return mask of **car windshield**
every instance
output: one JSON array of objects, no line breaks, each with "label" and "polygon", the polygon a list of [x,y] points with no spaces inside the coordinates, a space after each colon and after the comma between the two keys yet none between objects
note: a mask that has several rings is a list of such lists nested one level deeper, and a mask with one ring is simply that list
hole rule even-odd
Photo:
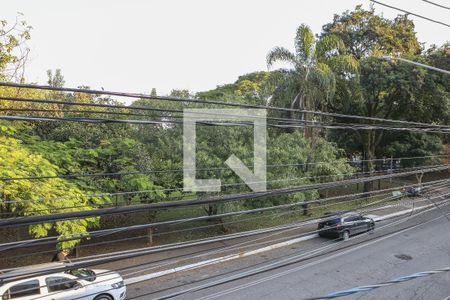
[{"label": "car windshield", "polygon": [[91,281],[91,282],[95,280],[96,279],[96,275],[95,272],[89,269],[72,269],[74,270],[70,270],[66,271],[66,273],[77,277],[84,280]]}]

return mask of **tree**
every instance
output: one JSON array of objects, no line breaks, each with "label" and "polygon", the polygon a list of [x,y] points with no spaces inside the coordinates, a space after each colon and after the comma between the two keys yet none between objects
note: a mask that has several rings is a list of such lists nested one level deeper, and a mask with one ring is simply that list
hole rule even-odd
[{"label": "tree", "polygon": [[[445,70],[450,70],[450,42],[446,42],[445,44],[440,47],[433,45],[427,50],[425,54],[426,62],[431,65]],[[437,79],[443,88],[445,88],[447,93],[450,93],[450,76],[447,74],[435,72],[437,73],[433,74],[437,77]]]},{"label": "tree", "polygon": [[22,81],[23,79],[24,66],[28,57],[29,49],[25,43],[30,39],[31,35],[30,34],[32,27],[28,25],[26,21],[22,19],[23,15],[19,13],[16,17],[14,24],[10,25],[4,20],[0,20],[0,80],[10,80],[14,79],[17,81]]},{"label": "tree", "polygon": [[[424,60],[417,55],[422,51],[414,31],[414,23],[405,16],[399,16],[393,20],[389,20],[375,14],[374,9],[364,10],[358,5],[355,10],[335,16],[333,21],[323,27],[322,37],[330,35],[340,37],[349,53],[359,60],[360,68],[351,76],[337,78],[337,91],[334,101],[328,103],[328,109],[334,112],[372,117],[393,118],[404,120],[424,122],[441,122],[445,119],[448,97],[433,73],[407,64],[395,62],[383,62],[378,59],[379,55],[399,54],[415,60]],[[385,148],[380,148],[384,133],[382,130],[366,130],[361,132],[347,133],[348,138],[357,141],[366,159],[371,160],[375,158],[376,154],[384,154]],[[369,160],[367,167],[369,171],[374,170],[374,166]],[[370,183],[365,184],[366,190],[371,188]],[[341,122],[356,122],[354,119]],[[360,121],[366,123],[369,121]]]},{"label": "tree", "polygon": [[195,97],[202,99],[208,99],[228,101],[239,102],[248,104],[263,105],[271,104],[269,102],[276,88],[279,81],[284,77],[282,72],[276,71],[267,72],[263,71],[254,72],[239,76],[237,80],[234,83],[222,85],[212,90],[197,93]]},{"label": "tree", "polygon": [[330,35],[339,37],[344,44],[348,54],[359,60],[368,56],[393,55],[401,54],[406,55],[420,55],[422,48],[416,37],[413,20],[408,19],[407,15],[400,15],[393,20],[388,19],[376,14],[374,8],[367,10],[363,9],[361,5],[357,5],[354,11],[347,11],[339,15],[334,15],[333,21],[323,26],[322,38]]},{"label": "tree", "polygon": [[409,132],[407,133],[391,132],[385,135],[381,143],[385,151],[385,155],[388,157],[425,157],[412,160],[408,159],[400,162],[403,167],[415,167],[427,165],[435,165],[442,164],[442,158],[433,156],[440,153],[444,153],[444,150],[441,138],[437,135],[423,133]]},{"label": "tree", "polygon": [[[337,36],[331,34],[317,39],[311,30],[307,25],[303,24],[298,27],[294,42],[295,42],[295,52],[293,53],[287,49],[282,47],[276,47],[269,52],[267,56],[267,64],[269,68],[275,63],[280,61],[289,63],[294,67],[294,71],[286,73],[290,76],[288,81],[291,88],[295,92],[295,96],[290,104],[290,108],[311,109],[322,108],[324,104],[332,98],[335,92],[335,73],[344,73],[348,71],[355,71],[358,67],[357,61],[351,56],[345,54],[345,49],[343,41]],[[306,113],[303,118],[306,120]]]},{"label": "tree", "polygon": [[[41,179],[38,184],[32,180],[21,180],[3,181],[0,190],[1,196],[0,202],[2,211],[17,216],[44,215],[59,212],[71,212],[95,209],[93,204],[102,203],[108,200],[91,196],[67,180],[57,178]],[[2,126],[3,133],[0,137],[0,177],[7,177],[54,176],[58,173],[59,168],[41,156],[33,153],[23,147],[21,141],[3,134],[10,130],[14,133],[14,128]],[[98,225],[99,218],[91,218],[30,225],[29,230],[30,234],[36,238],[47,236],[51,230],[55,230],[62,238],[70,236],[81,237],[88,237],[87,230]],[[71,248],[81,241],[79,240],[60,242],[59,247],[64,248]]]},{"label": "tree", "polygon": [[[322,138],[318,138],[313,146],[298,130],[292,133],[286,132],[284,133],[270,132],[270,141],[268,147],[268,165],[287,165],[283,167],[277,167],[268,169],[268,181],[273,181],[267,186],[270,188],[280,188],[288,186],[296,186],[320,182],[324,182],[344,179],[346,176],[354,171],[349,165],[343,151],[337,148],[335,144],[328,142]],[[276,205],[286,203],[309,201],[319,198],[319,192],[316,190],[312,190],[283,196],[272,197],[258,201],[253,202],[249,202],[249,206],[256,207],[254,206]],[[314,161],[310,161],[310,153],[314,150]],[[308,214],[308,207],[304,205],[304,213]]]},{"label": "tree", "polygon": [[53,72],[51,70],[47,70],[48,81],[47,82],[49,86],[56,87],[64,87],[65,83],[64,77],[61,73],[61,69],[56,69],[54,75]]},{"label": "tree", "polygon": [[172,97],[185,98],[191,98],[191,93],[186,89],[172,89],[170,94],[168,95]]}]

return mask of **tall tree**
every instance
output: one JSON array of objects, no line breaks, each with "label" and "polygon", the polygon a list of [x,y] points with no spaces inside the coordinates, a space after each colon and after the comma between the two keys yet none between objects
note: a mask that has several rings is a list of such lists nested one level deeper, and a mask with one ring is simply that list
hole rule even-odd
[{"label": "tall tree", "polygon": [[[360,67],[358,71],[345,77],[338,78],[336,98],[328,103],[328,109],[340,113],[360,115],[369,117],[392,118],[415,121],[430,122],[442,122],[446,113],[446,104],[449,97],[439,88],[440,83],[436,81],[435,74],[420,68],[402,63],[391,63],[378,60],[379,55],[401,55],[417,60],[424,59],[418,56],[421,52],[421,46],[415,34],[414,23],[405,16],[399,16],[392,21],[375,14],[374,9],[364,10],[360,5],[353,11],[347,11],[340,15],[336,15],[331,23],[324,25],[322,36],[339,36],[344,43],[347,52],[360,61]],[[367,131],[347,134],[347,137],[358,142],[366,159],[370,160],[374,158],[376,154],[383,154],[384,149],[380,148],[384,133],[382,130],[365,130]],[[373,171],[374,165],[368,161],[368,169]],[[366,184],[366,189],[370,189],[370,184]],[[434,86],[437,92],[432,92]],[[343,138],[339,133],[338,139]]]},{"label": "tall tree", "polygon": [[293,66],[293,71],[287,73],[289,77],[289,83],[295,92],[295,96],[290,104],[290,108],[309,109],[322,108],[324,103],[323,99],[328,100],[332,98],[335,92],[335,86],[336,82],[335,73],[344,73],[348,71],[356,71],[358,67],[357,61],[351,56],[345,54],[345,47],[343,41],[336,35],[330,34],[318,39],[314,35],[311,29],[307,25],[303,24],[298,27],[294,41],[295,45],[295,52],[292,52],[285,48],[281,47],[276,47],[269,52],[267,56],[267,64],[269,68],[277,62],[287,62]]}]

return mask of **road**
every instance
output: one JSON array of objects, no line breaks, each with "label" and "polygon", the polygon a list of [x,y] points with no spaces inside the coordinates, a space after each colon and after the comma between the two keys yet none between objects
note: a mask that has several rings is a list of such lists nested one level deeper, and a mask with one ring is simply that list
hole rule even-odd
[{"label": "road", "polygon": [[[436,209],[405,220],[401,217],[398,225],[395,220],[377,223],[379,228],[372,234],[355,237],[347,242],[338,242],[317,238],[300,243],[294,247],[278,249],[264,255],[259,255],[197,270],[179,273],[159,279],[151,280],[131,285],[128,289],[128,299],[153,299],[204,285],[253,269],[266,266],[283,258],[291,257],[317,249],[328,249],[320,255],[284,267],[212,287],[183,294],[176,298],[181,299],[300,299],[324,295],[331,292],[384,281],[417,272],[450,266],[450,222],[442,216],[444,212],[450,213],[450,204],[440,209]],[[345,299],[443,299],[450,296],[450,273],[444,273],[368,292],[345,297]],[[434,221],[429,221],[435,218],[440,218]]]}]

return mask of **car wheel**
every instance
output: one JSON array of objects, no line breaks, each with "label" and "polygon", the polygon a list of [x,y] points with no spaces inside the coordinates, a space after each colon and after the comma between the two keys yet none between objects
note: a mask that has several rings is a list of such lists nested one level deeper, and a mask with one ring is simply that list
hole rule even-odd
[{"label": "car wheel", "polygon": [[347,231],[344,231],[342,235],[342,239],[345,241],[349,240],[350,235],[349,231],[345,230]]},{"label": "car wheel", "polygon": [[96,300],[113,300],[113,299],[110,295],[106,294],[102,294],[97,296],[93,299]]}]

